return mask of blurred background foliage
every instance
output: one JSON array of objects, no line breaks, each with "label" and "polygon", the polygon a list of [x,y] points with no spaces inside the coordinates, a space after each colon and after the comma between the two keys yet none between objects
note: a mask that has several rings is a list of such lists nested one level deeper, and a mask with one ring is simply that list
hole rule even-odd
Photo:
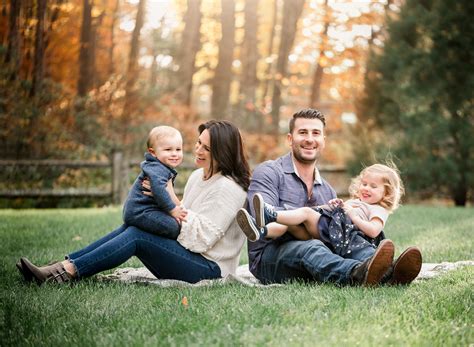
[{"label": "blurred background foliage", "polygon": [[[140,160],[145,150],[145,138],[150,128],[159,124],[175,125],[183,133],[187,158],[190,162],[198,124],[212,118],[232,120],[242,129],[250,161],[255,164],[287,152],[285,137],[288,119],[300,108],[316,107],[327,115],[327,145],[321,165],[344,166],[352,173],[375,161],[394,160],[401,170],[409,197],[448,199],[459,206],[473,201],[474,174],[473,145],[474,24],[470,19],[474,13],[473,3],[467,0],[391,0],[369,1],[299,0],[2,0],[0,7],[0,159],[63,159],[106,160],[112,151],[122,150],[131,159]],[[13,172],[2,168],[0,188],[102,186],[105,173],[76,170],[50,170],[41,176],[36,169]]]}]

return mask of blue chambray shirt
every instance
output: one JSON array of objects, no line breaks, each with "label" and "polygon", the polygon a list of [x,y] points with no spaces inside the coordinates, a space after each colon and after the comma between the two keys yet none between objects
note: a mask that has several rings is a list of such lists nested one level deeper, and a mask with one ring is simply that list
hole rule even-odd
[{"label": "blue chambray shirt", "polygon": [[[286,208],[294,208],[306,206],[313,206],[326,204],[329,200],[335,198],[336,194],[334,190],[325,180],[321,178],[318,171],[315,172],[315,181],[311,198],[309,198],[305,184],[296,173],[292,158],[291,152],[274,160],[266,161],[255,168],[252,177],[248,192],[248,201],[251,202],[255,193],[261,193],[265,202],[273,206],[278,210],[282,210]],[[277,240],[262,240],[254,242],[248,242],[249,268],[253,274],[259,263],[264,248]],[[254,216],[253,206],[248,211]],[[281,237],[277,242],[282,242]]]}]

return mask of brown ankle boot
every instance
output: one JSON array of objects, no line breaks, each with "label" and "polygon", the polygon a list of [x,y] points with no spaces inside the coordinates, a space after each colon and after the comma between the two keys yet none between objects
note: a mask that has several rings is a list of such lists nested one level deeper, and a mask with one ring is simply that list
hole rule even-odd
[{"label": "brown ankle boot", "polygon": [[388,282],[389,285],[408,285],[417,277],[420,272],[422,264],[422,258],[421,251],[416,247],[409,247],[399,256],[393,265],[393,271]]},{"label": "brown ankle boot", "polygon": [[64,283],[68,282],[72,280],[72,276],[67,272],[61,262],[57,262],[51,265],[46,266],[42,267],[38,267],[33,264],[26,258],[21,258],[20,261],[23,272],[25,277],[30,276],[40,285],[45,282],[60,283]]},{"label": "brown ankle boot", "polygon": [[394,245],[392,241],[388,239],[384,239],[379,245],[372,257],[357,265],[356,265],[351,274],[351,285],[375,286],[381,283],[382,278],[392,264],[394,252]]}]

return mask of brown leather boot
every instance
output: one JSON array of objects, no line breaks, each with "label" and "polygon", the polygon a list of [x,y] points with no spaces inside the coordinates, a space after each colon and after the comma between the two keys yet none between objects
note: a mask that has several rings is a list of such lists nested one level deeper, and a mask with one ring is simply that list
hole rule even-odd
[{"label": "brown leather boot", "polygon": [[[16,267],[23,277],[26,282],[29,282],[33,280],[33,277],[30,271],[24,271],[21,261],[19,261],[15,264],[16,266]],[[46,265],[51,265],[57,262],[54,261],[51,261]]]},{"label": "brown leather boot", "polygon": [[393,265],[393,271],[387,283],[387,284],[392,285],[406,285],[411,283],[418,275],[421,269],[422,263],[422,258],[421,251],[416,247],[409,247],[399,256]]},{"label": "brown leather boot", "polygon": [[24,271],[20,260],[16,263],[16,267],[23,277],[26,282],[28,282],[32,281],[33,277],[32,277],[30,272],[26,271]]},{"label": "brown leather boot", "polygon": [[33,264],[26,258],[21,258],[20,261],[23,271],[25,279],[29,276],[36,281],[39,286],[45,282],[60,283],[64,283],[72,281],[72,276],[67,272],[61,262],[57,262],[47,266],[42,267],[38,267]]},{"label": "brown leather boot", "polygon": [[351,284],[355,285],[372,286],[378,285],[381,281],[384,275],[389,269],[393,261],[394,251],[394,245],[392,241],[387,238],[380,243],[373,256],[355,267],[352,271],[351,276]]}]

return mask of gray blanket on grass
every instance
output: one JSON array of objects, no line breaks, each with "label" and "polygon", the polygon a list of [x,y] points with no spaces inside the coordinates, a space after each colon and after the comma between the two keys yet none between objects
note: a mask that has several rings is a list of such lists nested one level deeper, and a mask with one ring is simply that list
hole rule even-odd
[{"label": "gray blanket on grass", "polygon": [[[158,279],[144,267],[138,268],[120,268],[108,275],[98,275],[99,279],[107,281],[118,281],[128,283],[146,283],[156,285],[160,287],[193,287],[206,286],[214,284],[231,283],[238,283],[249,286],[260,286],[264,287],[277,286],[281,284],[263,285],[250,273],[247,264],[239,266],[235,275],[229,275],[224,278],[212,280],[203,280],[197,283],[193,284],[178,280]],[[474,266],[474,261],[460,261],[456,262],[428,263],[423,263],[420,273],[414,281],[419,281],[433,278],[442,274],[456,269],[462,266]]]}]

